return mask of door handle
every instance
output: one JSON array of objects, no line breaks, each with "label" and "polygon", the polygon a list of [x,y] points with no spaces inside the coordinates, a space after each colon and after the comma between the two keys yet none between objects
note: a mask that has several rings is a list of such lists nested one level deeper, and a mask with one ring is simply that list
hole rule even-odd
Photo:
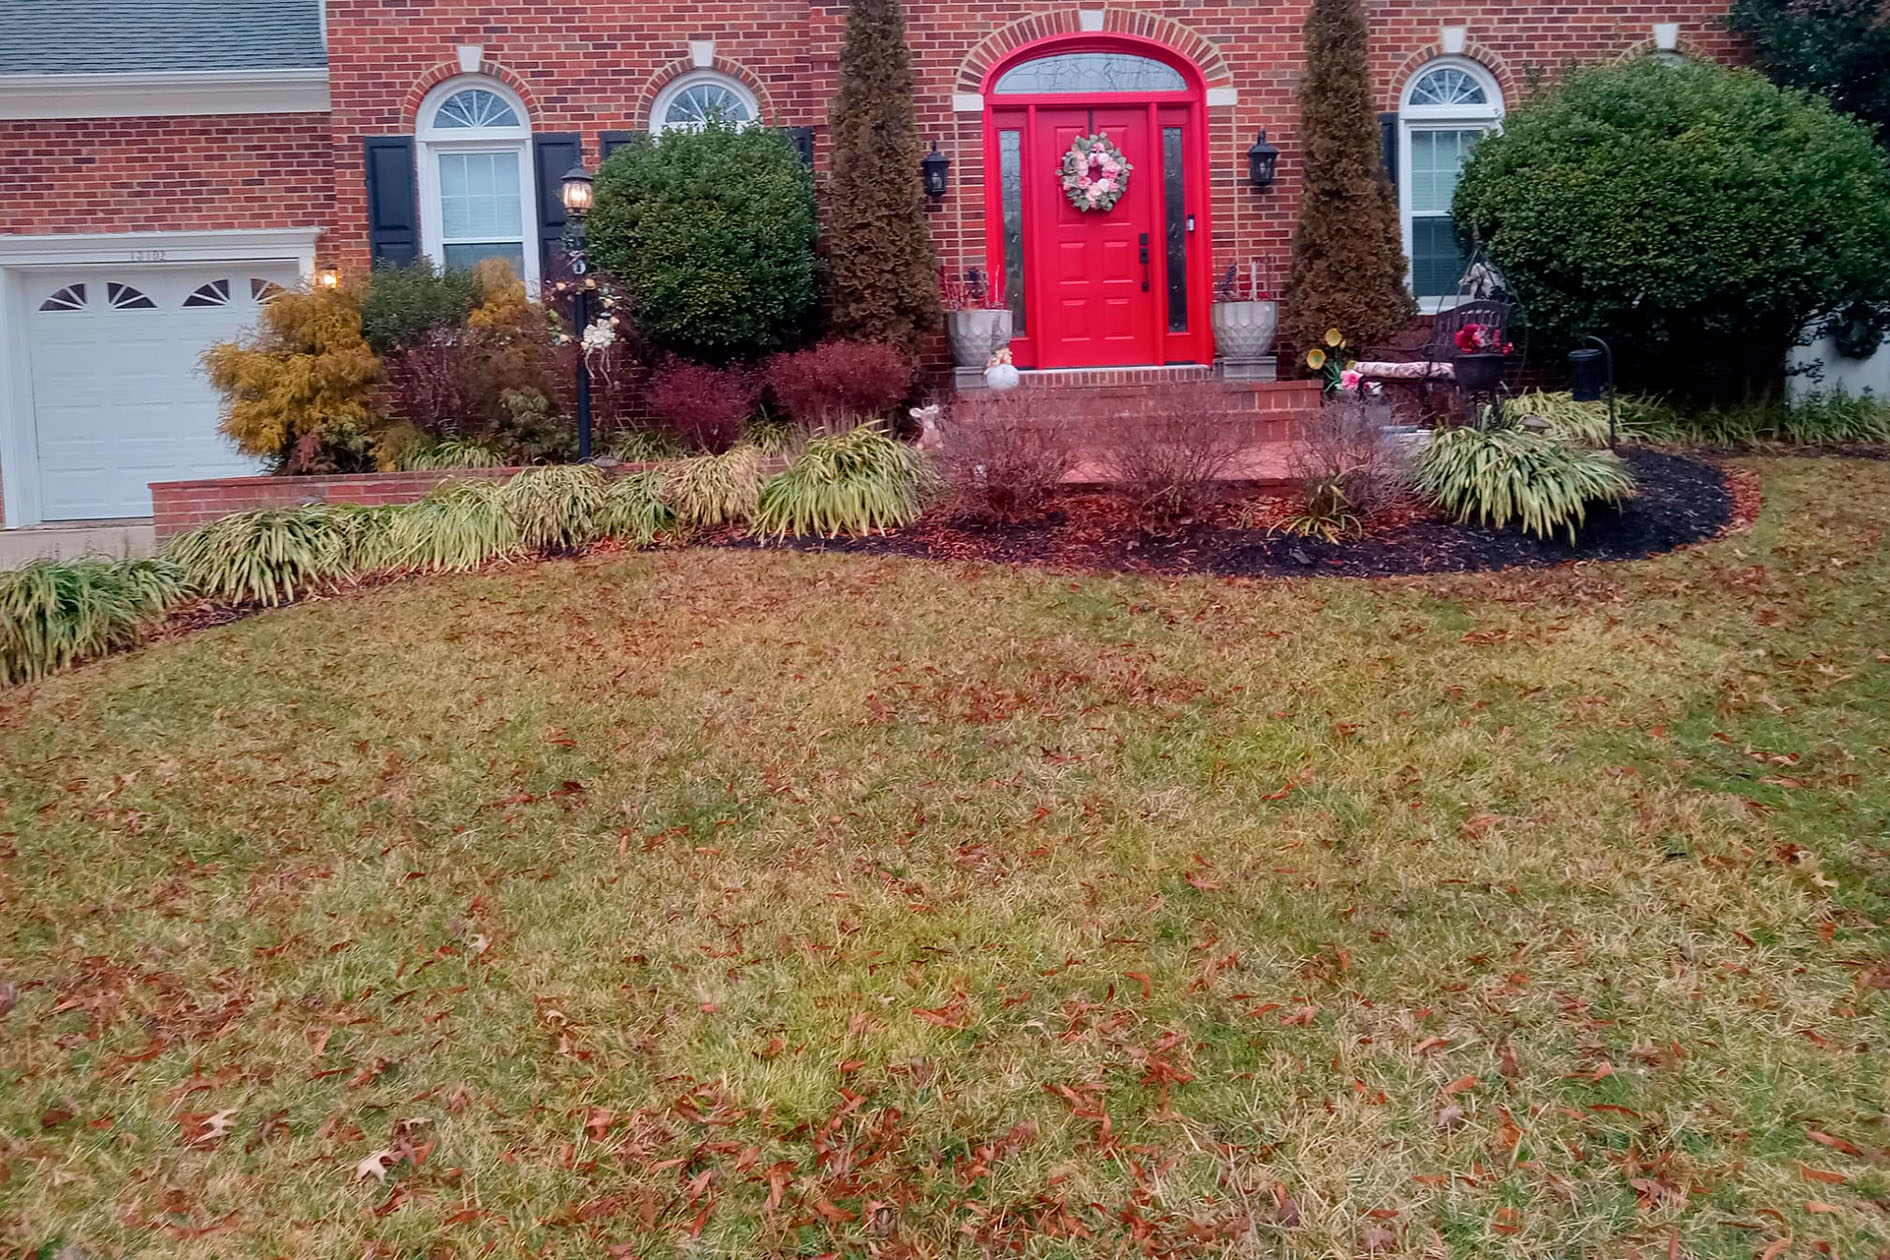
[{"label": "door handle", "polygon": [[1149,267],[1149,236],[1147,232],[1139,233],[1139,258],[1142,268],[1142,274],[1141,291],[1148,292],[1150,288]]}]

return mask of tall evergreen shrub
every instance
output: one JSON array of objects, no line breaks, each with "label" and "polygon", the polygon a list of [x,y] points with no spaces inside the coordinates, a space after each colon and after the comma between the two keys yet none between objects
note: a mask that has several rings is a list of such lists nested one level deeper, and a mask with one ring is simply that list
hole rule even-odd
[{"label": "tall evergreen shrub", "polygon": [[1406,265],[1394,193],[1384,174],[1368,64],[1368,26],[1362,0],[1313,0],[1303,27],[1307,67],[1298,95],[1304,170],[1284,328],[1286,342],[1296,358],[1319,343],[1327,328],[1341,328],[1353,345],[1373,346],[1391,339],[1417,312],[1405,284]]},{"label": "tall evergreen shrub", "polygon": [[914,79],[903,14],[898,0],[851,0],[840,65],[838,91],[829,115],[834,165],[829,187],[828,300],[833,331],[845,338],[895,342],[911,347],[940,321],[934,262],[920,163],[923,155],[914,112]]}]

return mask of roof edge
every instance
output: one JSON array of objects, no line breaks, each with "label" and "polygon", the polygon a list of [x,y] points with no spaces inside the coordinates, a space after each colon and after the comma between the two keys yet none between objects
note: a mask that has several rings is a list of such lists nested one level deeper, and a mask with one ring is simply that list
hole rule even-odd
[{"label": "roof edge", "polygon": [[324,65],[306,67],[138,72],[54,72],[0,73],[0,120],[162,117],[328,112],[330,105],[328,68]]}]

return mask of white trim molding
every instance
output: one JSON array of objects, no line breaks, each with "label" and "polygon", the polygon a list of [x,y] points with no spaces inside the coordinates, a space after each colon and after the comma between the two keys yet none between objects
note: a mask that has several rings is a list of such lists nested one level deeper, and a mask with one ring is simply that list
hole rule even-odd
[{"label": "white trim molding", "polygon": [[980,93],[953,93],[951,98],[953,111],[959,113],[981,113],[984,107],[984,96]]},{"label": "white trim molding", "polygon": [[1239,96],[1238,89],[1232,86],[1222,86],[1205,89],[1205,105],[1210,108],[1237,105]]},{"label": "white trim molding", "polygon": [[1664,52],[1674,52],[1678,50],[1679,27],[1678,22],[1664,22],[1652,24],[1652,35],[1656,50]]},{"label": "white trim molding", "polygon": [[118,73],[0,74],[0,119],[17,120],[278,114],[328,112],[330,103],[328,71],[324,66],[295,69]]},{"label": "white trim molding", "polygon": [[95,265],[157,265],[183,263],[263,261],[294,262],[305,281],[313,276],[320,227],[281,229],[28,235],[0,235],[0,490],[4,495],[6,528],[41,524],[38,465],[28,367],[23,295],[30,269]]}]

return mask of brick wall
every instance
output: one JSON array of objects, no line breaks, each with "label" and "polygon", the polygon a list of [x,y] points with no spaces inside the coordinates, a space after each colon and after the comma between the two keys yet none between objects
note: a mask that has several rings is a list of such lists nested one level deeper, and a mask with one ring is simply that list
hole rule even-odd
[{"label": "brick wall", "polygon": [[465,478],[504,479],[520,471],[517,467],[311,476],[283,477],[264,476],[151,483],[155,536],[160,541],[231,513],[268,508],[288,508],[312,504],[395,505],[413,503],[444,482]]},{"label": "brick wall", "polygon": [[[453,0],[412,0],[394,7],[376,0],[329,0],[337,240],[350,267],[367,263],[361,139],[370,135],[409,134],[424,89],[457,72],[455,45],[481,44],[487,71],[513,86],[527,101],[535,130],[582,132],[587,163],[596,163],[599,130],[647,128],[650,101],[667,79],[688,69],[689,40],[714,40],[715,66],[748,82],[762,100],[767,122],[816,128],[817,171],[827,166],[825,123],[844,31],[845,5],[719,0],[666,8],[638,0],[597,0],[576,6],[529,0],[500,9]],[[1104,29],[1143,35],[1186,51],[1213,87],[1232,87],[1238,100],[1208,109],[1214,269],[1260,257],[1286,264],[1301,168],[1292,98],[1302,61],[1298,39],[1308,0],[1272,5],[1193,0],[1105,8]],[[1471,0],[1442,7],[1433,0],[1372,0],[1373,67],[1381,110],[1395,109],[1401,88],[1418,65],[1440,53],[1440,27],[1465,26],[1468,54],[1491,67],[1512,106],[1569,64],[1629,54],[1650,47],[1655,22],[1678,22],[1683,51],[1721,59],[1738,53],[1720,22],[1727,0],[1525,0]],[[907,13],[917,75],[920,132],[952,157],[951,190],[929,217],[942,262],[954,270],[987,265],[980,114],[953,111],[952,94],[978,90],[982,72],[1012,47],[1042,36],[1079,30],[1078,7],[1102,8],[1096,0],[1030,4],[1021,0],[908,0]],[[1274,188],[1258,193],[1245,185],[1245,150],[1261,127],[1283,151]]]},{"label": "brick wall", "polygon": [[327,226],[333,219],[332,185],[322,168],[329,144],[329,124],[325,115],[299,113],[245,117],[0,121],[0,221],[7,233],[38,234]]}]

